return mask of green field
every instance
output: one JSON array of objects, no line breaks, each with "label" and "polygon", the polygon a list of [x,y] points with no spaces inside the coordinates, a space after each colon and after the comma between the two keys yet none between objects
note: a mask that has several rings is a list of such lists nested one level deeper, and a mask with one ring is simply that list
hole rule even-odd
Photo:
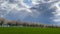
[{"label": "green field", "polygon": [[22,27],[0,27],[0,34],[60,34],[60,28],[34,28],[30,27],[32,28]]}]

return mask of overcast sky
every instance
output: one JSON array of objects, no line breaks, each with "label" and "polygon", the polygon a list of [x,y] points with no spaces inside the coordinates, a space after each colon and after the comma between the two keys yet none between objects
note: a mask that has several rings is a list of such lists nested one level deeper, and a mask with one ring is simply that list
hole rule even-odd
[{"label": "overcast sky", "polygon": [[46,24],[51,24],[60,25],[60,0],[0,0],[0,17],[6,18],[12,20],[18,20],[32,22],[38,22]]}]

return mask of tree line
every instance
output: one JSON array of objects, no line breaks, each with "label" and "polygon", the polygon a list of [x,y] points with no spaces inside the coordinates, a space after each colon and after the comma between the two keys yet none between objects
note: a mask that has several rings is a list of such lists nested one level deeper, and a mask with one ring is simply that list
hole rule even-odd
[{"label": "tree line", "polygon": [[43,24],[31,23],[18,21],[11,20],[7,20],[3,18],[0,18],[0,26],[5,25],[13,26],[17,26],[28,27],[35,27],[46,28],[60,28],[60,26],[55,26],[57,25],[53,26],[55,25],[49,25]]}]

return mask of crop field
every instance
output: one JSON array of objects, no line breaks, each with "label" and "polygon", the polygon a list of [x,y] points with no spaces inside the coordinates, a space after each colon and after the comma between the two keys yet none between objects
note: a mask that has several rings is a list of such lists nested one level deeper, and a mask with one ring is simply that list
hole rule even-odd
[{"label": "crop field", "polygon": [[60,34],[60,28],[45,28],[33,27],[0,27],[0,34]]}]

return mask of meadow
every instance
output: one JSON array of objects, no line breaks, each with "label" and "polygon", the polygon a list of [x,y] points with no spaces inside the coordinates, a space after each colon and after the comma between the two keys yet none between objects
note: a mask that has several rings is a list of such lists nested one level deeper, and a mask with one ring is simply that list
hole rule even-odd
[{"label": "meadow", "polygon": [[60,28],[45,28],[33,27],[0,27],[0,34],[60,34]]}]

